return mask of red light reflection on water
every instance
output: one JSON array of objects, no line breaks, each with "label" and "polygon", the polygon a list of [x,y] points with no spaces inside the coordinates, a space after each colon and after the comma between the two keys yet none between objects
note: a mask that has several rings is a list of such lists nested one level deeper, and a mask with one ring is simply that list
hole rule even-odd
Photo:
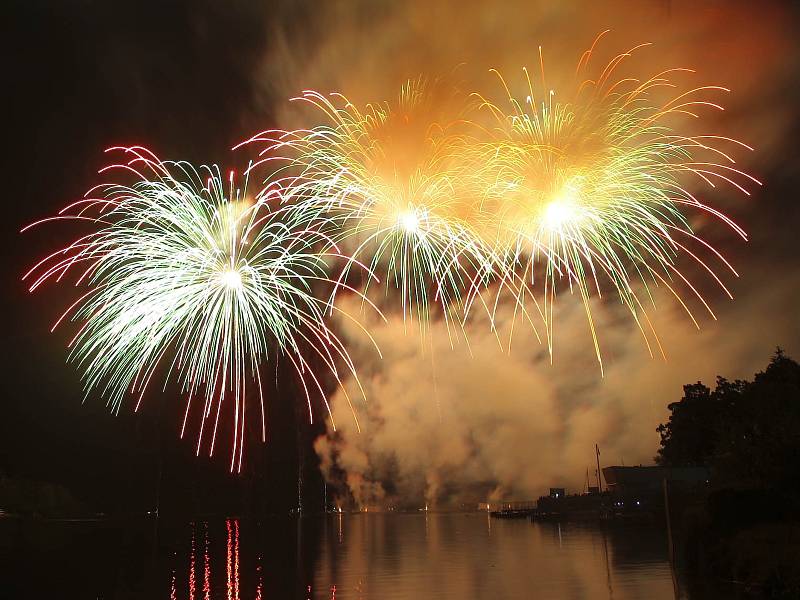
[{"label": "red light reflection on water", "polygon": [[208,524],[204,522],[204,575],[203,584],[204,600],[210,600],[210,556],[209,547]]},{"label": "red light reflection on water", "polygon": [[257,584],[255,600],[262,600],[263,579],[263,575],[261,563],[262,558],[259,554],[258,561],[257,569],[258,575],[258,582]]},{"label": "red light reflection on water", "polygon": [[[198,578],[199,524],[193,524],[190,548],[188,572],[186,582],[188,590],[187,600],[195,600],[199,591],[201,591],[203,600],[212,600],[212,562],[209,529],[208,523],[202,523],[202,589],[198,590],[199,583]],[[227,536],[226,543],[226,588],[228,600],[240,600],[240,572],[239,539],[240,527],[237,519],[228,519],[225,523]],[[261,563],[260,555],[257,567],[258,580],[255,596],[255,600],[261,600],[263,593],[263,577]],[[173,568],[170,589],[170,600],[179,600],[178,592],[179,586],[175,568]],[[177,551],[174,558],[177,562]]]},{"label": "red light reflection on water", "polygon": [[231,521],[227,519],[226,524],[227,536],[226,547],[226,551],[227,595],[228,600],[232,600],[232,568],[231,563],[232,559],[231,544],[232,535],[231,526]]},{"label": "red light reflection on water", "polygon": [[194,526],[193,527],[192,532],[190,561],[189,582],[189,600],[194,600],[194,594],[196,585],[195,578],[196,547],[196,538]]},{"label": "red light reflection on water", "polygon": [[[256,600],[265,600],[263,557],[259,552],[255,562],[255,588],[249,587],[249,592],[241,593],[241,576],[247,577],[247,571],[253,568],[253,562],[240,561],[240,522],[235,519],[226,519],[225,524],[225,571],[224,588],[218,590],[216,594],[212,593],[212,562],[222,568],[221,554],[222,550],[212,552],[209,523],[193,523],[187,569],[186,562],[180,567],[173,566],[170,583],[170,600],[215,600],[219,598],[230,600]],[[315,597],[311,584],[305,587],[305,597],[310,600]],[[335,600],[337,588],[334,584],[328,589],[330,600]],[[218,570],[213,579],[222,584],[222,573]],[[174,552],[173,565],[180,564],[178,553]],[[183,578],[179,576],[180,570],[185,574]]]},{"label": "red light reflection on water", "polygon": [[227,533],[227,582],[228,600],[239,600],[239,524],[238,520],[227,519],[226,523]]}]

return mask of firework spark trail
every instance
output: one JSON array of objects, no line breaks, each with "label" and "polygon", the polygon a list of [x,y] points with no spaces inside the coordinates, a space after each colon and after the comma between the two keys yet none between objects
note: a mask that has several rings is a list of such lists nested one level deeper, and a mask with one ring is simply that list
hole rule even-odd
[{"label": "firework spark trail", "polygon": [[[352,265],[362,260],[372,274],[381,273],[388,288],[397,290],[404,319],[417,319],[421,328],[426,329],[433,301],[441,307],[444,320],[462,323],[471,301],[489,279],[488,266],[495,264],[472,227],[473,190],[464,188],[464,155],[469,154],[470,140],[458,109],[448,113],[450,102],[437,97],[436,87],[421,79],[404,85],[397,102],[368,106],[362,111],[340,94],[325,95],[308,90],[298,99],[313,106],[326,122],[310,129],[291,132],[265,131],[243,143],[264,143],[263,160],[272,162],[275,151],[289,159],[267,183],[266,191],[278,184],[288,202],[311,205],[328,216],[332,238],[346,247],[351,258],[341,273],[344,282]],[[366,295],[372,278],[363,286]]]},{"label": "firework spark trail", "polygon": [[223,406],[233,414],[231,469],[241,469],[244,448],[248,381],[258,389],[262,440],[267,436],[259,365],[273,353],[287,356],[301,380],[311,416],[311,393],[318,390],[327,406],[323,386],[308,356],[312,355],[339,381],[344,372],[355,377],[355,368],[340,340],[325,326],[324,316],[334,308],[313,294],[319,282],[336,285],[326,277],[326,255],[318,249],[334,247],[307,206],[285,206],[269,195],[254,201],[234,185],[234,172],[225,180],[216,166],[196,169],[186,162],[162,162],[143,147],[110,149],[124,154],[126,161],[101,170],[117,175],[123,170],[136,179],[131,186],[111,182],[91,189],[84,198],[64,208],[58,215],[30,225],[22,230],[54,220],[76,220],[92,224],[94,230],[43,259],[25,275],[32,292],[48,281],[60,281],[72,270],[80,271],[76,285],[89,288],[58,320],[54,328],[65,319],[83,323],[70,343],[69,359],[80,368],[87,396],[93,390],[105,397],[111,410],[118,413],[128,392],[138,396],[137,407],[159,367],[166,368],[165,384],[174,377],[188,398],[181,434],[185,433],[189,412],[199,396],[203,409],[197,448],[199,455],[207,426],[211,429],[209,453],[213,453]]},{"label": "firework spark trail", "polygon": [[655,305],[650,287],[664,285],[698,324],[678,288],[685,285],[715,319],[714,313],[698,290],[678,268],[678,257],[683,252],[699,263],[730,297],[730,293],[711,266],[685,245],[693,242],[712,252],[736,276],[736,272],[719,252],[693,232],[685,212],[688,207],[715,216],[746,240],[746,233],[724,214],[700,202],[682,180],[692,174],[711,187],[722,181],[749,195],[742,183],[760,183],[736,167],[727,147],[752,149],[731,138],[713,135],[683,135],[675,116],[699,117],[702,109],[723,110],[719,104],[705,99],[704,93],[729,91],[719,86],[704,86],[677,93],[663,104],[652,99],[659,92],[678,87],[669,77],[689,69],[669,69],[646,79],[613,79],[615,69],[640,46],[614,57],[595,79],[583,78],[600,35],[578,64],[574,90],[563,99],[559,91],[547,88],[540,48],[540,87],[525,68],[527,96],[517,99],[498,72],[507,99],[498,104],[476,94],[493,121],[493,139],[482,143],[474,157],[476,186],[484,188],[476,227],[511,276],[501,279],[500,291],[510,290],[520,312],[526,313],[526,298],[535,299],[536,273],[542,273],[542,305],[535,304],[545,320],[549,352],[553,350],[553,308],[559,281],[564,279],[570,292],[576,289],[584,304],[596,354],[602,370],[601,351],[590,306],[592,295],[601,296],[601,280],[608,280],[637,323],[652,354],[650,335],[660,344],[636,288],[642,288],[649,304]]}]

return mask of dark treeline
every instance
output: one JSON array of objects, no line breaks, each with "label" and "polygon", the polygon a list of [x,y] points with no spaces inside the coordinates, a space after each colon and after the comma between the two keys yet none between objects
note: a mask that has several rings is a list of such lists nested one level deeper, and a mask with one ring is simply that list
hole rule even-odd
[{"label": "dark treeline", "polygon": [[760,595],[772,597],[800,597],[800,365],[778,349],[765,370],[756,374],[752,381],[730,381],[718,376],[714,390],[700,382],[684,386],[684,396],[680,401],[669,405],[670,419],[657,429],[662,438],[656,461],[663,466],[708,466],[711,476],[708,492],[698,505],[682,508],[683,557],[701,578],[711,576],[732,582]]}]

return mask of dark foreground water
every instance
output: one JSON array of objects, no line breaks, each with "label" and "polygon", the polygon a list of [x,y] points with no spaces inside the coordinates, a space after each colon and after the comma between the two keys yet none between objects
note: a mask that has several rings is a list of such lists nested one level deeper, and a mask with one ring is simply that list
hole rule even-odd
[{"label": "dark foreground water", "polygon": [[221,519],[180,524],[143,520],[83,522],[0,520],[0,599],[33,598],[102,600],[136,598],[195,600],[334,599],[390,600],[395,599],[588,599],[599,598],[655,600],[690,597],[673,576],[667,558],[667,540],[663,529],[647,526],[531,523],[526,520],[497,520],[480,513],[423,513],[415,514],[350,514],[295,518],[273,518],[260,521]]}]

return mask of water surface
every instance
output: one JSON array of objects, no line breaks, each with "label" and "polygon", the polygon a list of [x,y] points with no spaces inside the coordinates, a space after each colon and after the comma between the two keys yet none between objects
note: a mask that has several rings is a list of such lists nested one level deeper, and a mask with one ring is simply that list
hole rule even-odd
[{"label": "water surface", "polygon": [[526,520],[495,520],[482,513],[429,513],[409,514],[338,514],[314,517],[278,517],[261,520],[219,519],[182,523],[148,520],[113,520],[90,522],[0,520],[0,598],[78,598],[90,600],[141,598],[188,600],[338,599],[493,599],[497,598],[578,599],[608,598],[657,600],[690,597],[676,586],[668,560],[666,534],[660,527],[642,525],[530,523]]}]

